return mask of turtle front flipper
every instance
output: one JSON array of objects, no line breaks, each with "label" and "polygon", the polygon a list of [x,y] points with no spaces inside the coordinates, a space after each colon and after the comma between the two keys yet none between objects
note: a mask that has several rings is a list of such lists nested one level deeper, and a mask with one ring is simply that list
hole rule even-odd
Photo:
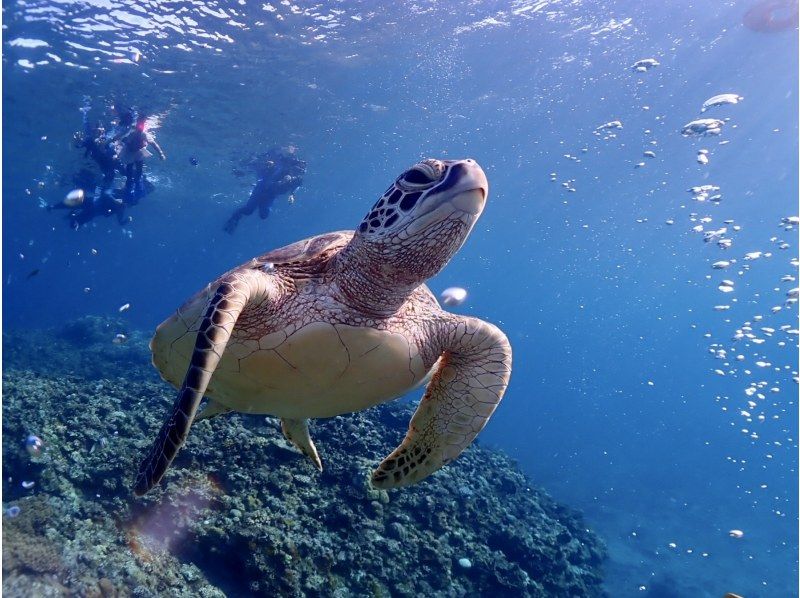
[{"label": "turtle front flipper", "polygon": [[295,419],[281,418],[281,428],[285,438],[311,459],[319,471],[323,471],[322,463],[315,445],[310,437],[307,419]]},{"label": "turtle front flipper", "polygon": [[373,487],[384,489],[404,486],[420,481],[454,459],[470,444],[485,425],[499,403],[507,387],[511,371],[512,352],[506,336],[495,326],[474,318],[454,316],[443,323],[444,351],[420,404],[411,420],[405,439],[380,465],[372,474]]},{"label": "turtle front flipper", "polygon": [[190,363],[170,416],[165,422],[147,456],[141,463],[134,490],[137,496],[143,495],[159,482],[185,441],[201,400],[215,370],[221,359],[239,316],[248,303],[267,299],[272,285],[267,274],[256,270],[245,270],[232,273],[224,278],[211,298],[198,331]]}]

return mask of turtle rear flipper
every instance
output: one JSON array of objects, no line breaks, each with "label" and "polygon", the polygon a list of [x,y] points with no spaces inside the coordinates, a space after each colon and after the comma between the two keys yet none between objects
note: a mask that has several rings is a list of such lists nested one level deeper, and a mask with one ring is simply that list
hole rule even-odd
[{"label": "turtle rear flipper", "polygon": [[194,421],[201,421],[201,420],[213,418],[219,415],[223,415],[229,413],[234,410],[218,402],[210,399],[199,414],[198,413]]},{"label": "turtle rear flipper", "polygon": [[502,398],[509,381],[511,369],[511,348],[505,335],[495,326],[474,318],[464,317],[445,322],[446,345],[444,353],[418,407],[411,420],[405,439],[380,465],[372,474],[373,487],[384,489],[400,487],[420,481],[454,459],[470,444],[485,425]]},{"label": "turtle rear flipper", "polygon": [[281,418],[281,428],[285,438],[311,459],[316,468],[321,472],[323,469],[322,463],[315,445],[310,437],[307,419],[299,419]]},{"label": "turtle rear flipper", "polygon": [[201,401],[213,374],[221,359],[239,316],[248,303],[254,300],[263,301],[268,295],[268,275],[255,270],[234,273],[221,283],[210,300],[198,332],[190,363],[170,416],[162,426],[156,439],[147,456],[141,463],[134,490],[137,496],[143,495],[158,483],[185,442]]}]

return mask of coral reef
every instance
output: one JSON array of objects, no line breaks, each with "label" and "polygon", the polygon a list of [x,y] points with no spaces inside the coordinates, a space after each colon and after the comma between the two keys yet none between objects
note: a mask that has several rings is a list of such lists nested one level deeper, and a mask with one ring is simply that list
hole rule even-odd
[{"label": "coral reef", "polygon": [[[47,342],[53,333],[4,337],[6,364],[3,380],[3,507],[20,506],[18,517],[3,516],[3,592],[8,596],[279,596],[551,596],[582,597],[602,595],[600,569],[606,548],[577,516],[536,488],[504,454],[476,445],[422,484],[390,492],[374,490],[368,483],[368,472],[404,437],[412,407],[400,401],[359,413],[314,422],[311,430],[326,469],[321,473],[283,439],[276,419],[231,414],[195,424],[188,442],[160,487],[142,499],[133,499],[130,489],[138,466],[175,394],[146,369],[148,351],[142,335],[131,335],[123,358],[113,350],[103,322],[95,321]],[[37,434],[45,443],[42,451],[31,456],[24,449],[26,435]],[[35,366],[46,358],[48,367]],[[77,350],[92,358],[74,356]],[[126,362],[140,362],[126,370]]]},{"label": "coral reef", "polygon": [[[135,376],[159,379],[151,365],[148,346],[149,336],[135,331],[127,335],[124,320],[89,315],[66,323],[62,327],[51,330],[32,330],[22,334],[3,334],[4,357],[3,364],[4,369],[18,369],[44,374],[58,372],[63,375],[78,376],[85,379],[97,379]],[[114,342],[117,334],[124,334],[124,342]]]}]

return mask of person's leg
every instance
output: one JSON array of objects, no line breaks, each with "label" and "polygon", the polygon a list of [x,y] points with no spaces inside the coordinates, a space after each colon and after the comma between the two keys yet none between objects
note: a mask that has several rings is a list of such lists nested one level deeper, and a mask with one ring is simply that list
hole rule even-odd
[{"label": "person's leg", "polygon": [[103,173],[103,178],[101,184],[101,195],[106,195],[111,196],[115,173],[113,167],[106,169]]},{"label": "person's leg", "polygon": [[251,215],[255,210],[258,205],[257,197],[252,193],[247,203],[243,206],[235,210],[224,226],[224,230],[229,233],[233,233],[235,230],[242,216]]},{"label": "person's leg", "polygon": [[134,172],[135,180],[135,188],[137,195],[141,195],[143,190],[143,161],[140,160],[135,163],[135,174]]},{"label": "person's leg", "polygon": [[260,201],[258,202],[259,210],[259,214],[261,219],[265,219],[270,215],[271,207],[277,195],[274,191],[270,189],[260,195]]},{"label": "person's leg", "polygon": [[130,201],[131,205],[136,205],[142,194],[142,182],[143,162],[140,160],[131,165],[132,171],[133,186],[131,192]]},{"label": "person's leg", "polygon": [[125,206],[124,202],[116,202],[115,200],[114,204],[115,204],[113,209],[116,214],[118,223],[121,225],[125,224],[131,219],[125,216]]},{"label": "person's leg", "polygon": [[132,192],[133,188],[134,180],[134,163],[130,163],[126,165],[125,170],[126,181],[125,182],[125,194],[126,198],[130,196]]}]

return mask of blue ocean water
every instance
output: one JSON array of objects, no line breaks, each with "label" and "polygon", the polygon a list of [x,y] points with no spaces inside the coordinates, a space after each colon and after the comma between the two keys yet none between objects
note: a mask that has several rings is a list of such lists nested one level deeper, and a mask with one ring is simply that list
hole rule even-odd
[{"label": "blue ocean water", "polygon": [[[3,323],[7,330],[52,326],[85,314],[124,315],[131,329],[152,329],[195,291],[226,270],[266,250],[326,231],[353,228],[391,180],[421,157],[473,157],[483,166],[491,185],[488,206],[467,243],[430,286],[436,292],[453,285],[468,289],[468,301],[456,310],[492,321],[505,330],[514,348],[514,370],[507,396],[480,438],[512,454],[540,487],[582,512],[610,547],[606,586],[611,596],[791,596],[797,592],[797,304],[785,301],[797,278],[797,229],[781,220],[798,215],[798,46],[796,25],[782,31],[754,31],[753,22],[765,9],[759,2],[667,3],[548,1],[476,2],[149,2],[42,0],[4,3],[3,48]],[[154,132],[168,160],[149,159],[145,168],[156,189],[128,211],[134,220],[123,226],[106,217],[73,231],[61,211],[46,211],[70,190],[72,174],[88,163],[71,142],[87,98],[92,119],[108,119],[111,104],[128,104],[157,117]],[[296,145],[309,170],[293,204],[279,199],[268,219],[245,218],[234,236],[221,230],[228,213],[247,198],[255,176],[233,173],[253,153],[286,143]],[[685,123],[705,117],[726,119],[719,135],[686,138],[680,134]],[[719,186],[720,201],[698,201],[686,190],[699,185]],[[732,92],[744,99],[700,113],[705,99]],[[661,63],[642,73],[630,65],[648,57]],[[699,149],[708,149],[708,165],[696,162]],[[733,280],[733,293],[719,290],[722,280]],[[710,265],[721,260],[733,262],[721,271]],[[704,243],[704,232],[726,230]],[[618,119],[622,128],[597,129]]]}]

